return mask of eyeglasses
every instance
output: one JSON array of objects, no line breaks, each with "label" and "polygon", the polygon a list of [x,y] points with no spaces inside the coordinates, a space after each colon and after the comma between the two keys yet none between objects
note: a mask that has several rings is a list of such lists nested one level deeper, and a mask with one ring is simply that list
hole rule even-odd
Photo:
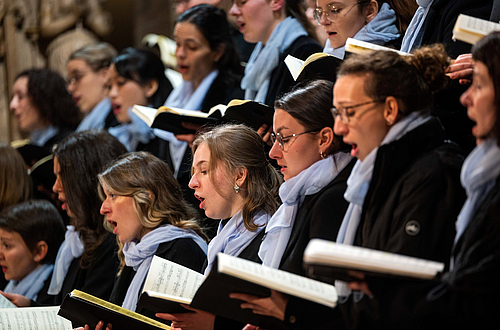
[{"label": "eyeglasses", "polygon": [[[349,123],[351,117],[352,117],[357,113],[354,111],[348,112],[348,110],[356,108],[361,106],[375,103],[379,103],[385,101],[385,98],[382,99],[379,99],[366,102],[350,106],[340,108],[336,108],[334,107],[331,109],[333,117],[334,117],[335,121],[339,115],[341,120],[345,125]],[[364,113],[365,113],[371,110],[375,109],[375,107],[373,107],[366,109]]]},{"label": "eyeglasses", "polygon": [[345,9],[354,7],[354,6],[358,5],[358,2],[355,3],[341,8],[333,4],[327,4],[325,9],[324,10],[320,7],[315,8],[313,15],[318,25],[322,24],[321,23],[321,18],[323,14],[324,13],[327,19],[331,22],[333,22],[338,19],[338,16],[342,10],[343,11],[343,12],[343,16],[347,15],[350,11],[350,9],[348,11],[344,11]]},{"label": "eyeglasses", "polygon": [[309,130],[311,131],[306,131],[301,133],[293,134],[287,136],[283,136],[279,133],[271,133],[271,141],[274,146],[277,140],[279,146],[282,151],[286,152],[286,150],[285,150],[291,143],[289,144],[290,140],[304,134],[313,133],[315,133],[319,131],[317,130]]},{"label": "eyeglasses", "polygon": [[89,73],[88,71],[84,71],[82,72],[78,71],[68,76],[68,81],[67,79],[68,85],[75,84],[79,84],[82,79]]}]

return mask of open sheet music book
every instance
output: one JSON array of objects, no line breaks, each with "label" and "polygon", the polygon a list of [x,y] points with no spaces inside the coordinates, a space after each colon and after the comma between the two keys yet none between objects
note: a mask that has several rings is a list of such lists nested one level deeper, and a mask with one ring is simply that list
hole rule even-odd
[{"label": "open sheet music book", "polygon": [[325,53],[316,53],[311,55],[304,61],[291,55],[287,56],[284,61],[288,68],[294,80],[299,81],[319,79],[324,79],[335,82],[336,76],[337,67],[342,63],[342,60],[332,55]]},{"label": "open sheet music book", "polygon": [[28,330],[69,330],[73,329],[71,322],[57,315],[59,308],[57,305],[52,307],[35,307],[9,308],[0,310],[0,329],[11,330],[19,329]]},{"label": "open sheet music book", "polygon": [[151,127],[171,132],[175,134],[194,134],[196,131],[187,129],[182,126],[182,122],[186,122],[198,125],[213,124],[220,122],[234,122],[243,123],[257,130],[264,123],[271,127],[274,112],[273,108],[263,104],[254,101],[233,99],[226,105],[220,104],[213,107],[206,113],[199,111],[182,109],[163,106],[157,109],[136,105],[134,105],[132,111],[142,120]]},{"label": "open sheet music book", "polygon": [[474,44],[487,34],[493,31],[500,31],[500,24],[486,20],[469,16],[461,13],[458,17],[453,30],[453,39],[463,41],[472,44]]},{"label": "open sheet music book", "polygon": [[[331,285],[280,270],[270,268],[254,262],[220,253],[211,271],[207,277],[167,260],[158,257],[154,257],[144,288],[138,304],[155,312],[165,312],[169,313],[190,312],[180,307],[180,303],[188,304],[192,307],[228,318],[257,325],[271,324],[276,321],[271,318],[254,314],[249,310],[240,309],[240,301],[228,298],[231,292],[239,292],[264,297],[269,296],[272,289],[331,307],[336,305],[337,297],[335,288]],[[161,292],[148,291],[155,288]]]},{"label": "open sheet music book", "polygon": [[143,315],[134,312],[78,290],[74,290],[66,296],[57,314],[71,321],[74,327],[81,327],[88,324],[92,330],[101,319],[106,324],[111,323],[114,329],[140,329],[147,330],[170,329],[168,325],[149,318]]},{"label": "open sheet music book", "polygon": [[382,46],[367,42],[351,38],[348,38],[346,42],[345,49],[348,52],[352,53],[361,54],[366,52],[379,51],[379,50],[396,52],[400,55],[405,56],[411,56],[411,54],[393,49],[391,48]]},{"label": "open sheet music book", "polygon": [[392,253],[355,246],[347,245],[319,239],[313,239],[309,243],[304,253],[304,262],[309,268],[311,275],[319,274],[319,278],[325,276],[325,271],[329,268],[334,270],[333,274],[339,274],[335,279],[344,279],[348,270],[356,270],[366,272],[371,275],[384,276],[393,276],[417,279],[434,279],[443,271],[445,266],[443,263]]}]

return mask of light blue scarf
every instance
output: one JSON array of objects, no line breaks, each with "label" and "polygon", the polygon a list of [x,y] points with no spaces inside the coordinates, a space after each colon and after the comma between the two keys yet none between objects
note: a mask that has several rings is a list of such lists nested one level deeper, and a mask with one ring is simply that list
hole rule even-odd
[{"label": "light blue scarf", "polygon": [[412,19],[407,29],[402,41],[401,51],[409,53],[414,49],[420,47],[423,35],[425,31],[422,30],[423,24],[427,16],[433,2],[433,0],[418,0],[416,1],[419,6]]},{"label": "light blue scarf", "polygon": [[[203,102],[208,91],[219,74],[218,70],[214,70],[207,75],[200,84],[197,89],[193,91],[193,85],[191,81],[184,81],[174,89],[165,102],[165,106],[170,107],[178,108],[186,110],[201,110]],[[154,129],[154,134],[158,137],[169,142],[169,149],[174,168],[174,177],[177,177],[181,163],[188,145],[186,142],[177,140],[177,139],[173,133],[157,129]]]},{"label": "light blue scarf", "polygon": [[79,132],[91,129],[103,129],[105,125],[105,121],[111,110],[111,103],[108,97],[107,97],[102,100],[92,109],[90,113],[85,116],[77,128],[75,132]]},{"label": "light blue scarf", "polygon": [[61,245],[58,252],[55,263],[53,274],[48,291],[48,295],[58,295],[60,292],[69,268],[73,260],[80,257],[84,251],[84,245],[80,237],[80,233],[75,230],[75,226],[69,225],[65,234],[65,240]]},{"label": "light blue scarf", "polygon": [[141,119],[137,115],[132,112],[132,108],[128,108],[128,112],[131,123],[123,124],[114,127],[110,127],[108,130],[109,133],[117,138],[130,152],[135,151],[139,143],[147,144],[149,141],[155,137],[153,130]]},{"label": "light blue scarf", "polygon": [[269,222],[266,228],[266,235],[260,247],[258,254],[264,265],[274,268],[278,268],[287,245],[291,234],[298,209],[306,196],[315,194],[329,184],[345,167],[351,161],[352,157],[345,153],[336,153],[336,154],[316,162],[298,174],[285,182],[281,186],[279,192],[280,197],[283,203],[278,209]]},{"label": "light blue scarf", "polygon": [[307,36],[307,32],[297,20],[291,17],[287,18],[275,26],[265,46],[262,42],[258,42],[252,53],[245,69],[245,74],[241,82],[241,87],[245,92],[245,99],[254,101],[264,103],[266,98],[269,87],[272,72],[279,64],[280,54],[284,52],[296,39],[302,36]]},{"label": "light blue scarf", "polygon": [[128,288],[122,307],[130,310],[135,311],[140,290],[151,265],[152,259],[160,244],[181,238],[191,238],[206,254],[207,250],[207,245],[204,240],[193,231],[179,228],[172,225],[164,225],[155,229],[143,236],[140,242],[133,242],[125,243],[123,250],[126,265],[133,268],[136,272],[133,279]]},{"label": "light blue scarf", "polygon": [[463,186],[466,190],[467,195],[467,199],[463,206],[456,222],[456,229],[455,244],[461,236],[480,205],[486,196],[496,184],[496,180],[500,174],[500,149],[497,144],[495,139],[488,139],[476,147],[467,157],[462,167],[461,174],[461,181]]},{"label": "light blue scarf", "polygon": [[[383,45],[393,40],[397,39],[400,35],[396,23],[396,16],[394,12],[387,3],[384,3],[375,18],[358,31],[353,38],[357,40],[373,43],[374,44]],[[331,44],[328,38],[323,52],[333,55],[341,59],[344,59],[345,53],[345,46],[340,47],[335,49],[331,47]]]},{"label": "light blue scarf", "polygon": [[[353,245],[357,229],[361,218],[362,208],[373,175],[373,171],[378,149],[377,147],[369,153],[369,154],[362,162],[358,160],[355,165],[347,182],[347,188],[344,197],[350,204],[342,222],[337,238],[336,242],[344,244]],[[423,114],[415,111],[392,126],[379,146],[385,145],[398,140],[406,134],[430,120],[431,116]],[[335,285],[339,296],[347,296],[351,293],[345,282],[341,281],[335,281]]]},{"label": "light blue scarf", "polygon": [[50,275],[54,267],[54,264],[40,264],[32,271],[21,280],[17,281],[11,280],[7,285],[4,290],[4,292],[9,293],[13,293],[22,295],[32,300],[36,300],[38,296],[39,291],[43,288],[45,281]]},{"label": "light blue scarf", "polygon": [[206,276],[210,271],[218,253],[221,252],[233,256],[238,256],[253,240],[264,228],[270,218],[269,214],[261,211],[254,215],[253,223],[259,227],[254,231],[250,231],[246,229],[243,223],[243,217],[240,209],[223,227],[221,222],[219,225],[217,235],[212,239],[208,247],[208,256],[207,254],[208,265],[204,272]]},{"label": "light blue scarf", "polygon": [[46,142],[55,136],[59,133],[59,128],[55,127],[51,125],[47,127],[33,131],[30,135],[30,144],[42,147]]}]

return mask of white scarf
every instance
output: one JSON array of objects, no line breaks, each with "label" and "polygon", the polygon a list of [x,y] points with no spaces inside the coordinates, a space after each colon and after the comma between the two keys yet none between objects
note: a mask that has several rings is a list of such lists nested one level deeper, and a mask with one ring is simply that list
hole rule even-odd
[{"label": "white scarf", "polygon": [[463,186],[466,190],[467,195],[467,199],[463,206],[456,222],[456,229],[455,244],[463,233],[469,222],[486,196],[496,184],[496,180],[500,173],[500,149],[497,144],[496,139],[488,139],[476,147],[467,157],[462,167],[461,174],[461,181]]},{"label": "white scarf", "polygon": [[[336,242],[344,244],[353,245],[356,233],[361,217],[362,209],[364,202],[373,174],[374,166],[379,146],[369,153],[362,163],[358,159],[347,181],[347,188],[344,197],[350,204],[342,222],[337,238]],[[406,134],[431,119],[430,115],[423,115],[419,112],[415,112],[410,114],[392,126],[381,143],[380,146],[385,145],[398,140]],[[342,281],[335,281],[335,285],[339,296],[346,296],[350,294],[350,291],[347,287],[346,283]]]},{"label": "white scarf", "polygon": [[155,229],[143,236],[140,242],[131,242],[125,243],[123,250],[126,265],[133,268],[136,272],[126,294],[122,307],[135,312],[137,305],[138,295],[150,267],[153,256],[156,252],[160,244],[181,238],[189,238],[195,241],[205,254],[207,251],[207,246],[204,240],[193,231],[184,229],[171,225],[164,225]]},{"label": "white scarf", "polygon": [[254,101],[264,103],[266,98],[269,87],[272,72],[279,64],[280,54],[284,52],[296,39],[302,36],[307,36],[307,32],[297,20],[288,16],[285,20],[276,25],[265,45],[261,42],[258,42],[254,49],[246,66],[245,70],[245,74],[241,82],[241,87],[245,92],[245,99]]},{"label": "white scarf", "polygon": [[32,300],[36,300],[40,291],[43,287],[46,279],[50,276],[54,267],[54,264],[40,264],[32,271],[21,280],[17,281],[11,280],[7,285],[3,291],[7,293],[13,293],[22,295]]},{"label": "white scarf", "polygon": [[[384,3],[375,18],[372,20],[357,32],[353,39],[383,45],[392,40],[399,38],[399,32],[396,23],[396,16],[394,12],[387,3]],[[329,39],[327,39],[323,52],[333,55],[341,59],[344,59],[345,53],[345,46],[340,47],[335,49],[332,47]]]},{"label": "white scarf", "polygon": [[283,183],[280,188],[279,193],[281,199],[283,203],[278,209],[269,222],[266,228],[266,235],[260,247],[258,254],[264,265],[274,268],[278,268],[287,245],[292,231],[296,215],[299,208],[305,197],[316,193],[329,184],[345,167],[351,161],[352,157],[345,153],[336,153],[336,154],[316,162],[295,176]]},{"label": "white scarf", "polygon": [[75,226],[69,225],[65,234],[65,239],[59,249],[55,262],[53,274],[48,291],[46,292],[50,295],[58,295],[60,292],[69,268],[73,260],[80,257],[84,251],[84,245],[80,237],[80,233],[75,230]]},{"label": "white scarf", "polygon": [[419,6],[414,15],[406,31],[402,41],[401,51],[409,53],[414,49],[419,47],[421,43],[423,34],[422,27],[425,20],[431,7],[433,0],[418,0],[416,1]]},{"label": "white scarf", "polygon": [[[178,108],[186,110],[201,110],[203,102],[208,91],[219,74],[218,70],[214,70],[205,77],[196,90],[193,90],[193,85],[191,81],[184,81],[171,92],[165,103],[165,106],[170,107]],[[177,177],[184,154],[188,145],[186,142],[177,140],[177,139],[173,133],[154,128],[154,134],[158,137],[169,142],[169,149],[172,162],[174,166],[174,177]]]},{"label": "white scarf", "polygon": [[[153,130],[141,119],[134,113],[132,111],[132,107],[127,110],[131,121],[131,123],[125,123],[114,127],[110,127],[108,130],[109,133],[117,138],[126,148],[129,152],[135,151],[139,143],[147,144],[149,141],[155,137]],[[148,105],[149,107],[152,105]]]},{"label": "white scarf", "polygon": [[238,256],[253,240],[264,228],[270,217],[267,213],[261,211],[254,215],[253,222],[255,225],[260,226],[254,231],[250,231],[245,228],[241,210],[240,210],[223,226],[221,222],[219,225],[217,235],[212,239],[208,247],[208,256],[207,254],[208,265],[204,272],[206,276],[210,271],[218,253],[221,252],[233,256]]},{"label": "white scarf", "polygon": [[77,128],[75,132],[79,132],[91,129],[103,129],[105,125],[105,121],[111,110],[111,104],[110,100],[107,96],[97,104],[90,112],[87,116],[85,116]]}]

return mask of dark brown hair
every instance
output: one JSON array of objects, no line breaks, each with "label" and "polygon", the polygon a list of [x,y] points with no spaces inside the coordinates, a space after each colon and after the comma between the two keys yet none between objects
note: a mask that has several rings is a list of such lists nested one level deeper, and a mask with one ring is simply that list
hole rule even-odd
[{"label": "dark brown hair", "polygon": [[493,83],[495,94],[496,117],[492,132],[493,137],[497,139],[497,144],[500,145],[500,64],[498,61],[498,54],[500,54],[500,32],[492,32],[477,42],[472,49],[473,60],[482,62],[487,68]]},{"label": "dark brown hair", "polygon": [[31,183],[24,160],[18,151],[7,145],[0,145],[0,211],[11,205],[22,202],[27,201],[31,193]]},{"label": "dark brown hair", "polygon": [[72,134],[60,142],[54,152],[60,166],[60,172],[61,180],[68,206],[74,216],[71,221],[76,231],[80,231],[80,236],[84,244],[85,250],[81,258],[80,265],[83,269],[89,267],[94,258],[96,250],[108,234],[103,225],[104,216],[100,214],[101,201],[98,192],[98,175],[106,165],[128,151],[115,137],[104,131],[85,131]]},{"label": "dark brown hair", "polygon": [[[326,127],[330,127],[333,131],[334,119],[331,112],[333,101],[333,82],[325,80],[314,80],[303,85],[298,85],[291,91],[283,95],[275,101],[274,105],[275,109],[281,109],[285,111],[300,123],[304,127],[306,131],[320,131]],[[343,143],[342,137],[334,134],[334,139],[331,146],[327,150],[326,154],[333,154],[339,151],[346,151],[351,148]]]},{"label": "dark brown hair", "polygon": [[57,209],[49,202],[45,200],[33,200],[12,206],[4,210],[0,215],[0,228],[9,232],[15,232],[19,234],[31,252],[36,252],[37,243],[44,240],[48,247],[47,255],[39,262],[49,264],[54,263],[60,246],[64,239],[65,228],[61,217]]},{"label": "dark brown hair", "polygon": [[210,152],[210,158],[209,171],[210,179],[214,184],[215,180],[215,175],[217,167],[222,166],[231,174],[240,168],[246,168],[247,172],[247,176],[246,180],[247,186],[246,196],[242,210],[243,222],[246,228],[251,231],[255,231],[258,227],[253,222],[254,215],[261,209],[271,216],[276,211],[279,206],[278,197],[279,187],[282,181],[276,170],[268,161],[262,139],[254,130],[244,125],[227,124],[216,127],[210,131],[205,132],[199,135],[193,143],[192,150],[193,156],[201,144],[206,144]]},{"label": "dark brown hair", "polygon": [[412,56],[403,56],[391,51],[379,51],[353,56],[346,60],[339,68],[338,77],[349,75],[366,76],[364,87],[365,94],[374,99],[383,99],[392,95],[397,99],[400,110],[400,116],[404,117],[413,112],[432,108],[433,94],[447,87],[450,79],[444,73],[450,62],[442,44],[437,44],[417,49]]}]

